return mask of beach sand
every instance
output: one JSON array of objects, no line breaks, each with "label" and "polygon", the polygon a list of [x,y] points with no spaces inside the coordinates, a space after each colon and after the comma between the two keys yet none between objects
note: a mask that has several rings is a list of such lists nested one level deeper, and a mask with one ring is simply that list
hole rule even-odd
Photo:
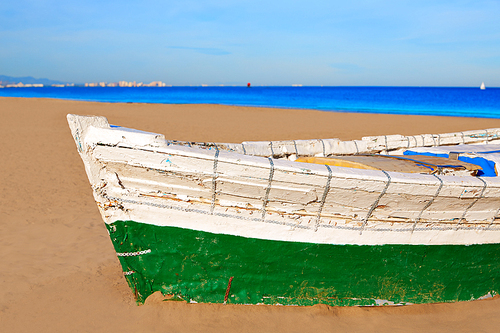
[{"label": "beach sand", "polygon": [[113,104],[42,99],[0,98],[0,308],[0,332],[286,332],[385,332],[392,330],[407,332],[496,332],[500,323],[500,298],[470,302],[389,307],[330,307],[323,305],[300,307],[203,304],[188,304],[181,302],[162,302],[156,293],[142,307],[135,304],[92,196],[91,190],[66,121],[66,113],[106,116],[112,124],[165,134],[167,139],[198,141],[238,142],[246,140],[268,140],[325,138],[358,139],[366,135],[439,133],[500,127],[500,119],[486,119],[337,113],[305,110],[256,108],[210,105]]}]

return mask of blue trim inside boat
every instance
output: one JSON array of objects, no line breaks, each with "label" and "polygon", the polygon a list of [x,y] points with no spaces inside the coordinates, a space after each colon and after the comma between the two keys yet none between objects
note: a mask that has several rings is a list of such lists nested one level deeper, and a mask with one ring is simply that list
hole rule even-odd
[{"label": "blue trim inside boat", "polygon": [[[481,157],[476,157],[472,158],[470,157],[466,157],[459,155],[458,160],[468,163],[474,164],[479,166],[483,169],[478,171],[477,176],[486,177],[495,177],[497,176],[495,168],[495,164],[494,162]],[[415,155],[434,156],[438,157],[449,158],[449,154],[440,154],[425,152],[416,152],[409,150],[402,153],[407,156]],[[499,151],[490,151],[489,153],[495,153]]]}]

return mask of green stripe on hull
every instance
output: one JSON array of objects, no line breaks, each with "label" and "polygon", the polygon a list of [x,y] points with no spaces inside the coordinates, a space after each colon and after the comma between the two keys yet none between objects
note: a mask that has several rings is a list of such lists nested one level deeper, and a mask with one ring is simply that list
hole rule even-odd
[{"label": "green stripe on hull", "polygon": [[311,305],[321,303],[332,305],[369,305],[380,304],[380,299],[396,303],[422,303],[460,301],[476,299],[489,293],[495,295],[500,289],[500,244],[470,245],[392,245],[370,246],[318,244],[266,240],[197,231],[173,227],[163,227],[128,221],[119,221],[107,226],[116,251],[123,254],[151,250],[151,252],[140,255],[119,256],[124,272],[133,272],[125,277],[140,303],[157,290],[187,300],[206,303],[223,303],[230,276],[233,277],[228,303],[257,304]]}]

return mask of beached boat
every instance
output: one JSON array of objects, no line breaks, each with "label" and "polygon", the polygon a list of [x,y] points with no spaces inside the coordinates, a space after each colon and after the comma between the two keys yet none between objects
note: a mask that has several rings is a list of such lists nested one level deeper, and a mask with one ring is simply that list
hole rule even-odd
[{"label": "beached boat", "polygon": [[162,135],[109,125],[104,117],[68,115],[68,122],[93,190],[93,194],[123,269],[124,274],[139,304],[155,291],[191,302],[259,304],[310,305],[320,303],[335,305],[374,305],[461,301],[488,297],[500,292],[500,180],[497,176],[500,159],[500,129],[417,136],[387,135],[344,141],[338,139],[229,143],[203,143],[168,141]]}]

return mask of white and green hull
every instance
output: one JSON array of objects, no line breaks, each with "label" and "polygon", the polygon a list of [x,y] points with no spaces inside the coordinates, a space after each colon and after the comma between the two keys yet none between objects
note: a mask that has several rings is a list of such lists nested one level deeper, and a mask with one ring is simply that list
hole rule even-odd
[{"label": "white and green hull", "polygon": [[[108,229],[126,277],[139,303],[156,290],[195,302],[221,302],[225,300],[234,303],[363,305],[438,302],[469,300],[497,293],[500,288],[500,226],[497,219],[500,207],[500,182],[497,177],[486,178],[427,175],[353,169],[293,162],[283,159],[243,155],[240,151],[258,153],[264,145],[222,145],[202,148],[171,144],[158,135],[110,127],[104,118],[69,115],[68,119],[93,189],[95,198]],[[352,149],[399,149],[391,138],[384,137],[382,148],[374,139],[353,144],[324,140],[312,148],[321,150]],[[474,140],[484,138],[492,145],[498,138],[498,130],[487,130],[485,136],[475,134]],[[275,156],[290,148],[290,143],[269,144]],[[439,141],[454,140],[453,135],[441,135]],[[305,145],[292,142],[296,154]],[[472,136],[454,135],[465,142]]]},{"label": "white and green hull", "polygon": [[280,241],[212,233],[184,228],[151,225],[129,221],[114,221],[108,228],[127,280],[139,303],[156,291],[194,302],[223,303],[229,280],[233,276],[228,299],[228,303],[256,304],[310,305],[321,303],[332,305],[377,305],[461,301],[472,300],[497,293],[500,289],[500,244],[452,245],[343,245]]}]

